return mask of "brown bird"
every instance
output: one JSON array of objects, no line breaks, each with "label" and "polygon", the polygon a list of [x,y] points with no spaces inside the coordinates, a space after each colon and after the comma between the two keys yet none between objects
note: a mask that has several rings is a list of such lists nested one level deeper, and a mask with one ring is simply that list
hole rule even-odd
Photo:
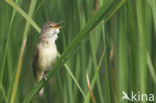
[{"label": "brown bird", "polygon": [[[48,71],[49,70],[56,59],[57,57],[57,48],[55,42],[56,41],[58,37],[58,33],[61,31],[59,30],[63,27],[59,27],[59,24],[62,22],[58,23],[50,22],[46,22],[42,28],[41,31],[39,38],[39,40],[35,47],[33,53],[34,51],[33,56],[33,70],[34,76],[37,82],[37,83],[43,78],[47,79],[46,78],[45,75],[46,71]],[[44,88],[41,88],[41,89],[38,93],[39,97],[40,96],[43,94],[44,90]]]}]

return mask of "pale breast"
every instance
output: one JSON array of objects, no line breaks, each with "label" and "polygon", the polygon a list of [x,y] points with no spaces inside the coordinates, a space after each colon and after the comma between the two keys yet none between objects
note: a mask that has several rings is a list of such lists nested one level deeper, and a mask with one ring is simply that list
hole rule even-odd
[{"label": "pale breast", "polygon": [[55,60],[57,56],[57,50],[56,45],[44,44],[40,44],[39,47],[38,63],[38,66],[41,71],[44,71],[50,69],[50,68],[52,65],[52,64]]}]

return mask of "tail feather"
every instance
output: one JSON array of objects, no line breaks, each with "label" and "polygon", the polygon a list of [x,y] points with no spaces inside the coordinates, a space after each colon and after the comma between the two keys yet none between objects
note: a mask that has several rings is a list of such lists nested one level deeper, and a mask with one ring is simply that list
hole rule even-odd
[{"label": "tail feather", "polygon": [[[43,73],[45,72],[37,71],[36,74],[36,78],[37,82],[36,85],[43,77]],[[39,92],[37,94],[38,96],[42,96],[44,91],[44,87],[42,88],[41,88]]]},{"label": "tail feather", "polygon": [[41,97],[42,96],[44,91],[44,87],[40,89],[40,91],[36,94]]}]

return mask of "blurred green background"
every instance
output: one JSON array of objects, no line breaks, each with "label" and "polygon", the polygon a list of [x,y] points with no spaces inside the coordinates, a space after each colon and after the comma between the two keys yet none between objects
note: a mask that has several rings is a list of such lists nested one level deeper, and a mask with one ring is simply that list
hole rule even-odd
[{"label": "blurred green background", "polygon": [[[141,101],[136,101],[122,100],[123,92],[124,91],[130,96],[132,91],[137,94],[140,93],[140,94],[144,93],[148,95],[152,93],[155,97],[153,103],[156,103],[156,34],[156,0],[0,0],[0,103],[69,103],[127,103],[152,103],[145,100]],[[48,76],[48,83],[44,79],[35,87],[35,80],[33,76],[32,63],[33,48],[38,40],[40,29],[46,21],[51,21],[55,22],[64,21],[63,25],[65,29],[62,29],[58,39],[56,42],[58,50],[60,54],[56,62],[56,65],[52,66],[53,71],[49,71]],[[42,97],[35,96],[40,87],[45,85],[45,91]],[[87,71],[92,90],[94,96],[90,98],[90,94],[86,75]]]}]

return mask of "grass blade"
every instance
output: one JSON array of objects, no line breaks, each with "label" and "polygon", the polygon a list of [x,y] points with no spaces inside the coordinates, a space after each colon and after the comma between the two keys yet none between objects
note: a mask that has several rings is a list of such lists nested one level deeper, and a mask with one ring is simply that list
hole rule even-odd
[{"label": "grass blade", "polygon": [[151,59],[149,53],[147,53],[147,64],[151,75],[156,86],[156,76],[153,65],[152,64]]},{"label": "grass blade", "polygon": [[150,5],[152,9],[153,13],[154,24],[155,26],[155,32],[156,30],[156,11],[155,13],[156,9],[156,1],[154,0],[147,0],[147,1]]},{"label": "grass blade", "polygon": [[[127,54],[128,56],[127,51],[127,29],[126,24],[127,26],[126,21],[127,21],[126,18],[126,5],[124,5],[120,10],[119,21],[120,19],[119,28],[119,65],[118,63],[119,68],[118,66],[119,72],[119,85],[120,99],[122,96],[122,92],[125,91],[127,92],[127,88],[128,84],[127,79],[128,81],[128,61]],[[119,101],[121,102],[128,103],[125,101]]]},{"label": "grass blade", "polygon": [[92,91],[89,79],[88,74],[88,72],[86,72],[87,83],[88,85],[89,92],[91,97],[92,103],[96,103],[96,101]]},{"label": "grass blade", "polygon": [[[144,23],[145,20],[143,14],[144,16],[144,7],[142,6],[145,6],[144,3],[146,1],[142,0],[137,0],[136,3],[137,18],[138,28],[138,34],[139,32],[138,36],[139,40],[138,38],[138,67],[139,71],[140,75],[139,73],[140,79],[139,77],[140,81],[140,91],[144,93],[146,93],[146,89],[147,85],[146,86],[147,80],[147,74],[146,63],[147,65],[146,61],[147,63],[146,58],[146,49],[147,51],[146,45],[147,47],[146,42],[147,44],[146,38],[146,34],[144,33],[146,33],[145,29],[146,30]],[[142,102],[145,103],[145,100]]]},{"label": "grass blade", "polygon": [[[103,52],[98,65],[96,69],[96,71],[93,77],[91,84],[91,89],[93,90],[95,83],[97,79],[98,73],[101,67],[102,62],[105,52]],[[84,102],[85,103],[89,103],[90,95],[90,94],[88,90],[87,96]]]}]

